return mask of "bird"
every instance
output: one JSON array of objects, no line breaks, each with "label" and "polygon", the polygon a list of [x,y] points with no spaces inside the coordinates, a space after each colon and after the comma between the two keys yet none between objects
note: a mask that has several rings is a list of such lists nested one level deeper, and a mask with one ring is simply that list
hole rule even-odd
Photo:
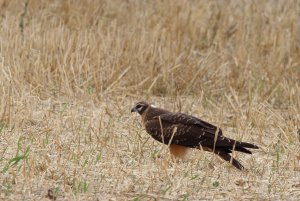
[{"label": "bird", "polygon": [[157,107],[144,101],[139,101],[132,106],[131,112],[136,112],[141,116],[143,125],[147,133],[153,138],[161,143],[169,146],[170,153],[177,158],[181,158],[186,155],[189,149],[192,148],[206,151],[214,153],[224,160],[230,163],[239,170],[245,169],[242,164],[230,155],[234,151],[236,151],[248,154],[253,154],[249,149],[260,149],[257,145],[232,139],[224,136],[222,131],[220,128],[189,114],[173,112]]}]

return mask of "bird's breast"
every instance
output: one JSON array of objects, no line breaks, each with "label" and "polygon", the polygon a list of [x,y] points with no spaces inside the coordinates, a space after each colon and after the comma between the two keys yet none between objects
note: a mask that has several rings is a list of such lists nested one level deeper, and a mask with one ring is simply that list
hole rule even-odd
[{"label": "bird's breast", "polygon": [[161,130],[162,130],[158,121],[157,123],[154,121],[146,121],[145,124],[145,129],[147,133],[151,135],[151,136],[157,140],[161,141],[162,134]]}]

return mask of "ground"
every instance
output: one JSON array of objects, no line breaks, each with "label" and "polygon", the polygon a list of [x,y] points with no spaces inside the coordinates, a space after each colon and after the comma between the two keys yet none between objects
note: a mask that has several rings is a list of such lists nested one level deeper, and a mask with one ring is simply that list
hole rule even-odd
[{"label": "ground", "polygon": [[[300,200],[300,192],[300,26],[299,15],[300,3],[293,1],[179,1],[71,1],[16,1],[0,0],[0,91],[0,200],[244,200]],[[139,115],[130,112],[131,107],[139,100],[145,100],[168,110],[191,114],[221,127],[224,135],[258,145],[260,149],[254,150],[252,155],[234,153],[247,170],[240,171],[210,153],[191,149],[187,158],[174,161],[171,157],[167,147],[153,140],[144,130]]]}]

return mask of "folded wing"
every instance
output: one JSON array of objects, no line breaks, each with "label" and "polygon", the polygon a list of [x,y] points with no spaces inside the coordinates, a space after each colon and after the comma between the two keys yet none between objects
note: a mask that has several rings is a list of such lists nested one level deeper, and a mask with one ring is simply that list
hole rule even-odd
[{"label": "folded wing", "polygon": [[[199,148],[203,147],[205,148],[221,150],[225,153],[231,153],[233,149],[242,152],[250,154],[252,152],[245,148],[252,148],[256,149],[259,148],[255,145],[248,143],[237,141],[223,136],[222,130],[215,126],[198,118],[188,115],[180,113],[167,113],[156,117],[155,118],[160,120],[163,129],[163,133],[165,137],[164,141],[168,144],[171,139],[171,144],[175,144],[189,147],[194,148]],[[174,130],[176,126],[176,133],[174,133]]]}]

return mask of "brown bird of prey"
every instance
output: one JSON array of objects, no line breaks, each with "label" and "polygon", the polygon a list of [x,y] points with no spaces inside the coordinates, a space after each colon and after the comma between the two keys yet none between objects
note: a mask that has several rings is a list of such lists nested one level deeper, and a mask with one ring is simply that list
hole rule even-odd
[{"label": "brown bird of prey", "polygon": [[243,165],[230,155],[233,151],[237,151],[249,154],[253,153],[246,148],[259,149],[256,145],[231,139],[227,137],[223,136],[221,129],[211,124],[196,117],[187,114],[171,112],[154,106],[147,103],[147,102],[142,101],[135,104],[131,111],[139,113],[142,117],[142,121],[147,133],[151,135],[156,140],[169,146],[171,154],[172,154],[176,157],[183,157],[189,148],[194,148],[215,153],[224,160],[229,162],[238,169],[244,169]]}]

